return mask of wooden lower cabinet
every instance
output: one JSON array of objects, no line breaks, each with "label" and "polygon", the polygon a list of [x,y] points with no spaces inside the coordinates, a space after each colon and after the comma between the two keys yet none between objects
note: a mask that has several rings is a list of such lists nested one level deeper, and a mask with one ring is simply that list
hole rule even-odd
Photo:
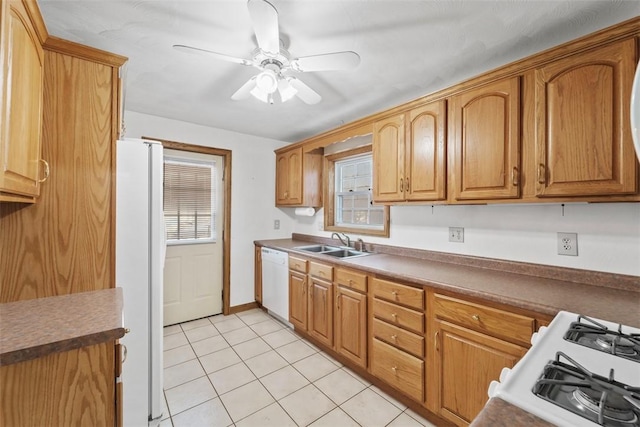
[{"label": "wooden lower cabinet", "polygon": [[506,367],[512,368],[526,352],[526,348],[443,321],[434,320],[434,365],[431,372],[427,372],[428,381],[433,382],[435,393],[427,396],[428,407],[435,413],[459,426],[466,426],[476,417],[488,400],[487,391],[491,380],[498,380],[501,370]]},{"label": "wooden lower cabinet", "polygon": [[333,346],[333,283],[313,278],[309,276],[309,303],[308,330],[309,334],[320,342],[330,347]]},{"label": "wooden lower cabinet", "polygon": [[4,393],[0,401],[0,426],[64,426],[75,425],[98,426],[114,426],[116,422],[116,401],[115,360],[114,341],[53,354],[36,359],[0,367],[0,381],[10,392]]},{"label": "wooden lower cabinet", "polygon": [[307,303],[307,278],[306,274],[290,271],[289,274],[289,320],[295,327],[306,331],[307,329],[308,316]]},{"label": "wooden lower cabinet", "polygon": [[335,350],[340,354],[361,367],[367,368],[367,295],[342,286],[336,286],[335,337]]},{"label": "wooden lower cabinet", "polygon": [[376,338],[372,338],[372,347],[371,370],[372,374],[419,402],[423,402],[424,390],[424,360],[413,356],[390,345],[383,342]]}]

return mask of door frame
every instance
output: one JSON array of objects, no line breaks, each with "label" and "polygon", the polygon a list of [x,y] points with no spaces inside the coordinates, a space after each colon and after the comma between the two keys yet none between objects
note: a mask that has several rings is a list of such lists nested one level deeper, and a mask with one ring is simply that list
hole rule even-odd
[{"label": "door frame", "polygon": [[231,172],[232,154],[231,150],[223,149],[172,141],[152,137],[142,136],[143,140],[151,140],[160,142],[164,148],[183,151],[214,155],[223,157],[224,165],[223,181],[224,191],[223,209],[224,215],[222,231],[223,249],[223,288],[222,292],[223,306],[223,315],[230,315],[230,253],[231,231]]}]

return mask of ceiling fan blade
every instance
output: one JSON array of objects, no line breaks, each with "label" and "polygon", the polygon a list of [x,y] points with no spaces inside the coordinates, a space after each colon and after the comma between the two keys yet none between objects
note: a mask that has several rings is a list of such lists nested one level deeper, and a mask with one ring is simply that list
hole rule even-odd
[{"label": "ceiling fan blade", "polygon": [[291,66],[293,70],[304,72],[317,71],[346,70],[356,68],[360,62],[360,57],[357,53],[350,51],[345,51],[339,52],[317,55],[298,58],[291,61]]},{"label": "ceiling fan blade", "polygon": [[256,85],[256,76],[251,78],[236,91],[231,97],[232,100],[242,100],[246,99],[250,96],[251,92]]},{"label": "ceiling fan blade", "polygon": [[293,88],[297,90],[296,95],[304,102],[311,105],[319,103],[322,99],[320,95],[300,80],[292,77],[289,82]]},{"label": "ceiling fan blade", "polygon": [[177,50],[183,52],[195,54],[204,54],[215,57],[215,58],[243,65],[251,66],[254,63],[250,60],[244,59],[231,56],[199,48],[183,45],[176,44],[172,46]]},{"label": "ceiling fan blade", "polygon": [[278,13],[274,6],[265,0],[248,0],[248,8],[253,24],[254,30],[259,48],[266,52],[274,55],[280,53],[280,46],[278,20]]}]

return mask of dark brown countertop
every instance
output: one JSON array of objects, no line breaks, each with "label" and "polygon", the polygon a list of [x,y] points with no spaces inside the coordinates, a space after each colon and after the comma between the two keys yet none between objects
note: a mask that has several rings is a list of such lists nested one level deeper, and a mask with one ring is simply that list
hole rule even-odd
[{"label": "dark brown countertop", "polygon": [[471,424],[470,427],[507,427],[518,426],[541,427],[553,427],[554,425],[501,399],[497,398],[492,398],[487,403],[484,408]]},{"label": "dark brown countertop", "polygon": [[122,288],[77,293],[60,296],[19,301],[10,303],[0,304],[0,366],[12,364],[82,347],[101,343],[121,338],[124,334],[122,311],[123,303]]},{"label": "dark brown countertop", "polygon": [[[327,243],[327,239],[310,237],[310,241],[295,234],[293,239],[284,239],[255,241],[256,245],[283,250],[337,265],[356,268],[367,272],[418,285],[425,285],[441,291],[448,291],[529,310],[552,317],[562,310],[576,313],[640,328],[640,277],[577,270],[455,255],[449,256],[453,262],[445,262],[447,254],[397,248],[396,254],[386,246],[385,252],[343,260],[324,255],[294,250],[298,246],[310,245],[314,241]],[[585,282],[575,282],[576,277]]]}]

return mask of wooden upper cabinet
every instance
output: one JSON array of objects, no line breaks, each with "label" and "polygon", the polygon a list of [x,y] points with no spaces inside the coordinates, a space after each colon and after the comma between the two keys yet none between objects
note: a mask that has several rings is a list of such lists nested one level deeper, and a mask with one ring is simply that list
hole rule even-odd
[{"label": "wooden upper cabinet", "polygon": [[406,161],[405,190],[405,196],[407,200],[425,201],[434,200],[444,200],[446,196],[446,103],[442,99],[414,109],[407,113],[408,120],[405,155]]},{"label": "wooden upper cabinet", "polygon": [[636,62],[636,45],[634,39],[627,39],[553,62],[535,71],[536,134],[535,145],[535,157],[537,161],[536,195],[541,197],[566,196],[599,196],[632,194],[638,192],[637,165],[630,129],[629,102]]},{"label": "wooden upper cabinet", "polygon": [[277,155],[276,163],[277,187],[276,191],[277,195],[277,204],[281,204],[285,205],[301,203],[302,197],[302,188],[301,184],[302,178],[302,148],[298,148],[288,152]]},{"label": "wooden upper cabinet", "polygon": [[0,124],[0,201],[12,201],[33,202],[39,193],[43,91],[44,52],[29,14],[20,0],[2,1],[0,16],[1,48],[0,67],[3,80],[0,96],[2,100]]},{"label": "wooden upper cabinet", "polygon": [[446,113],[445,100],[440,100],[418,107],[406,112],[377,122],[374,126],[373,151],[374,167],[374,201],[379,202],[422,201],[446,199],[446,160],[445,129]]},{"label": "wooden upper cabinet", "polygon": [[377,202],[383,202],[404,201],[404,177],[405,173],[404,164],[404,159],[405,153],[404,146],[405,130],[404,125],[405,117],[403,113],[374,123],[373,143],[373,172],[374,176],[373,187],[373,199]]},{"label": "wooden upper cabinet", "polygon": [[456,201],[519,198],[520,191],[520,77],[513,77],[466,91],[451,98],[449,108],[450,130],[449,140],[453,164],[453,196]]},{"label": "wooden upper cabinet", "polygon": [[276,206],[297,206],[322,207],[322,153],[305,153],[302,147],[298,147],[284,152],[280,152],[276,157]]}]

